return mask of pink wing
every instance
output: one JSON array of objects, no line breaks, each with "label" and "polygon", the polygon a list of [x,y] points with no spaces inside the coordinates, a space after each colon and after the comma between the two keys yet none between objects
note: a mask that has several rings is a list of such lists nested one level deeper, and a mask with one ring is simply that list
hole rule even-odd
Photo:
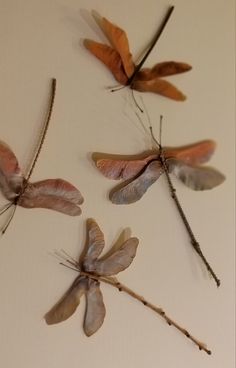
[{"label": "pink wing", "polygon": [[78,189],[68,182],[64,180],[60,179],[49,179],[31,184],[32,183],[28,184],[25,190],[18,203],[21,206],[27,208],[45,208],[50,209],[66,214],[73,216],[81,215],[81,208],[77,205],[83,204],[83,198],[81,194]]},{"label": "pink wing", "polygon": [[215,150],[216,144],[214,141],[210,140],[205,140],[192,144],[175,148],[168,147],[164,147],[164,152],[166,159],[171,158],[173,158],[181,161],[186,164],[193,165],[197,165],[202,164],[208,161],[211,157]]},{"label": "pink wing", "polygon": [[122,159],[117,156],[117,158],[111,159],[108,158],[96,160],[96,166],[106,178],[118,180],[121,179],[130,179],[136,176],[151,160],[156,158],[158,154],[151,154],[141,159],[130,159],[127,156],[127,159]]},{"label": "pink wing", "polygon": [[20,191],[21,190],[24,179],[21,173],[21,171],[16,157],[12,151],[9,146],[7,146],[4,142],[0,142],[0,189],[5,197],[9,200],[13,200]]}]

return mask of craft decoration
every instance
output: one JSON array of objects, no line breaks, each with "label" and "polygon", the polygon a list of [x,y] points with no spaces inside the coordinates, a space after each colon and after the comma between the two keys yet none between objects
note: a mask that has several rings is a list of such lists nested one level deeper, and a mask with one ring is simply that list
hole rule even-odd
[{"label": "craft decoration", "polygon": [[[143,65],[159,38],[172,13],[174,8],[172,5],[169,9],[151,45],[142,59],[139,64],[135,65],[130,52],[128,39],[125,31],[112,23],[105,18],[98,18],[97,15],[95,19],[101,28],[111,45],[110,46],[87,39],[84,40],[84,45],[90,52],[107,66],[117,81],[124,86],[129,86],[132,90],[136,90],[142,92],[153,92],[177,101],[182,101],[186,99],[186,96],[172,84],[161,78],[185,72],[190,70],[191,66],[182,62],[169,61],[156,64],[154,67],[141,69]],[[117,90],[116,88],[111,91]]]},{"label": "craft decoration", "polygon": [[76,310],[80,302],[80,298],[84,295],[86,296],[86,308],[83,328],[86,335],[91,336],[102,326],[106,312],[100,287],[100,282],[105,283],[110,285],[121,291],[125,292],[138,301],[161,316],[168,324],[173,326],[198,346],[200,350],[204,350],[208,354],[212,354],[206,345],[195,338],[184,328],[167,315],[163,309],[154,305],[117,280],[117,278],[113,276],[129,267],[135,257],[137,248],[139,242],[137,238],[132,237],[125,241],[118,250],[114,250],[99,258],[100,255],[105,245],[104,236],[97,223],[93,219],[89,219],[87,222],[88,245],[79,262],[70,257],[66,252],[61,253],[57,253],[63,260],[61,264],[76,271],[80,274],[75,280],[70,288],[57,304],[45,315],[45,322],[50,325],[61,322],[69,318]]},{"label": "craft decoration", "polygon": [[70,183],[62,179],[49,179],[33,183],[29,181],[31,177],[43,145],[48,128],[52,112],[54,102],[56,87],[56,79],[52,79],[52,85],[51,98],[47,118],[43,128],[39,143],[33,160],[27,175],[23,175],[19,166],[16,156],[7,144],[0,142],[0,189],[5,198],[9,201],[0,211],[0,215],[4,214],[8,209],[12,209],[11,215],[2,230],[2,234],[4,234],[8,227],[14,215],[17,206],[28,208],[42,208],[51,209],[72,216],[76,216],[82,214],[79,205],[83,203],[83,198],[80,192]]},{"label": "craft decoration", "polygon": [[[164,173],[166,177],[171,196],[174,201],[188,233],[190,238],[191,243],[195,250],[199,255],[218,286],[220,285],[220,281],[217,277],[201,251],[200,246],[195,237],[177,197],[176,191],[169,174],[173,174],[187,186],[192,189],[197,191],[211,189],[219,185],[225,180],[225,176],[215,169],[210,167],[200,166],[209,160],[214,152],[216,144],[211,140],[205,140],[192,144],[176,148],[170,147],[162,147],[161,142],[161,131],[160,134],[160,144],[153,135],[152,127],[150,127],[152,138],[156,146],[155,150],[150,151],[142,156],[126,156],[114,155],[104,158],[102,154],[94,154],[93,158],[97,167],[102,174],[109,179],[118,180],[122,179],[125,181],[113,189],[110,194],[110,200],[115,204],[129,204],[138,201],[146,192],[149,187]],[[162,124],[161,119],[160,130]]]}]

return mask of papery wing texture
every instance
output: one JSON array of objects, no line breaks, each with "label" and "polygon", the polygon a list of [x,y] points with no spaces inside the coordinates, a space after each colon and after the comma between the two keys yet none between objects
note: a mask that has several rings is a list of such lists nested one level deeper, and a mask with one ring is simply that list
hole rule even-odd
[{"label": "papery wing texture", "polygon": [[92,266],[93,269],[91,271],[99,275],[106,276],[114,275],[126,269],[132,262],[136,254],[137,247],[139,242],[138,239],[133,237],[124,242],[122,246],[116,251],[109,256],[103,259],[95,261]]},{"label": "papery wing texture", "polygon": [[17,193],[19,193],[23,183],[24,178],[23,178],[17,159],[15,155],[8,145],[0,141],[0,188],[5,197],[10,200],[14,199]]},{"label": "papery wing texture", "polygon": [[216,147],[216,143],[214,141],[210,140],[205,140],[192,144],[175,148],[167,147],[164,148],[164,154],[166,158],[174,158],[179,160],[187,164],[193,165],[197,165],[202,164],[208,161],[211,157],[214,152]]},{"label": "papery wing texture", "polygon": [[134,71],[134,64],[132,60],[132,56],[130,52],[128,39],[124,30],[123,30],[109,21],[105,18],[102,18],[101,25],[102,30],[103,30],[111,44],[118,53],[120,55],[125,72],[128,77],[130,78]]},{"label": "papery wing texture", "polygon": [[120,83],[124,85],[126,84],[128,79],[123,69],[122,65],[122,61],[120,56],[117,51],[112,48],[111,47],[91,40],[85,39],[84,42],[84,46],[96,57],[107,66],[112,73],[116,80]]},{"label": "papery wing texture", "polygon": [[87,222],[88,236],[88,245],[86,253],[83,259],[83,265],[85,269],[89,272],[91,263],[98,258],[102,251],[105,245],[103,232],[100,229],[97,223],[93,219],[89,219]]},{"label": "papery wing texture", "polygon": [[100,283],[96,281],[92,280],[89,280],[89,286],[88,290],[86,294],[86,309],[84,321],[84,331],[87,336],[91,336],[93,334],[100,328],[103,323],[105,316],[106,312],[104,303],[103,302],[103,297],[100,288]]},{"label": "papery wing texture", "polygon": [[79,305],[81,296],[87,291],[87,280],[84,278],[80,277],[75,280],[75,281],[71,287],[68,291],[62,298],[44,317],[47,324],[52,325],[50,324],[55,324],[63,321],[67,319],[74,313],[78,306]]},{"label": "papery wing texture", "polygon": [[137,201],[144,195],[147,190],[159,177],[163,172],[161,164],[159,161],[156,160],[150,163],[143,172],[143,173],[133,180],[128,184],[119,189],[114,189],[110,196],[111,201],[116,204],[128,204],[133,203]]},{"label": "papery wing texture", "polygon": [[125,160],[119,159],[100,159],[96,161],[96,165],[97,167],[104,176],[110,179],[118,180],[121,179],[129,179],[136,176],[147,164],[147,163],[153,159],[158,156],[155,154],[151,155],[149,155],[146,157],[142,159],[138,159],[134,160],[130,159]]},{"label": "papery wing texture", "polygon": [[192,67],[188,64],[180,62],[168,61],[166,62],[158,63],[151,68],[144,68],[139,71],[136,76],[135,79],[142,81],[147,81],[152,79],[164,77],[186,72],[192,69]]},{"label": "papery wing texture", "polygon": [[215,169],[208,167],[201,167],[186,165],[177,160],[171,159],[167,160],[167,164],[169,171],[182,181],[185,185],[194,190],[204,190],[211,189],[221,184],[225,180],[225,176]]},{"label": "papery wing texture", "polygon": [[186,96],[172,84],[169,82],[159,78],[158,77],[148,80],[143,80],[135,79],[132,83],[132,88],[138,91],[143,92],[149,92],[156,93],[174,100],[179,101],[184,101],[186,98]]},{"label": "papery wing texture", "polygon": [[27,208],[45,208],[50,209],[67,214],[72,216],[76,216],[81,214],[81,209],[77,206],[83,203],[83,198],[81,194],[78,189],[68,182],[64,180],[60,179],[50,179],[30,184],[28,184],[23,195],[21,197],[18,203],[20,205]]}]

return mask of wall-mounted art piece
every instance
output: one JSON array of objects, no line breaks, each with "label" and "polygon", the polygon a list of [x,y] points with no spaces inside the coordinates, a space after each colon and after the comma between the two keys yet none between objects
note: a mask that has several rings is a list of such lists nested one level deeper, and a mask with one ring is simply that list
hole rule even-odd
[{"label": "wall-mounted art piece", "polygon": [[[191,70],[191,66],[188,63],[171,61],[157,63],[151,68],[142,68],[143,65],[159,38],[165,27],[174,9],[173,5],[168,10],[151,44],[139,63],[135,64],[130,50],[127,36],[124,30],[112,23],[104,17],[100,17],[97,13],[94,13],[94,17],[110,44],[108,45],[100,43],[87,39],[84,40],[84,46],[96,57],[105,64],[108,69],[110,70],[117,82],[124,86],[129,86],[132,90],[136,90],[142,92],[152,92],[177,101],[182,101],[186,99],[186,96],[172,84],[168,81],[162,78],[165,77],[181,73]],[[120,90],[119,86],[118,89],[112,89],[112,91]]]},{"label": "wall-mounted art piece", "polygon": [[40,208],[51,209],[72,216],[76,216],[82,214],[79,205],[83,203],[83,197],[78,189],[68,182],[62,179],[48,179],[32,183],[30,181],[34,169],[43,145],[49,125],[55,96],[56,86],[56,80],[52,79],[51,96],[47,118],[41,134],[37,148],[28,172],[24,175],[21,170],[15,155],[9,146],[5,142],[0,142],[0,189],[3,195],[9,201],[0,209],[0,215],[4,214],[7,210],[11,211],[9,218],[0,232],[5,233],[15,213],[17,206],[28,208]]},{"label": "wall-mounted art piece", "polygon": [[86,306],[83,329],[86,335],[91,336],[102,326],[106,312],[102,293],[100,289],[100,284],[104,283],[110,285],[119,291],[124,292],[140,302],[145,306],[155,312],[164,319],[167,324],[174,327],[188,338],[202,350],[210,355],[211,352],[204,343],[197,339],[185,328],[181,326],[166,314],[163,309],[154,305],[119,281],[114,275],[116,275],[130,266],[135,256],[139,241],[136,237],[131,237],[124,242],[119,248],[101,256],[105,243],[103,233],[96,222],[92,219],[87,220],[87,235],[88,233],[87,245],[78,262],[69,256],[66,252],[56,253],[57,256],[61,257],[61,264],[75,271],[79,274],[69,289],[59,301],[45,316],[46,323],[50,325],[59,323],[68,319],[76,310],[80,303],[81,296],[85,295],[86,299]]},{"label": "wall-mounted art piece", "polygon": [[143,155],[132,156],[106,155],[102,157],[104,155],[97,153],[93,155],[96,166],[105,177],[115,180],[124,180],[110,192],[110,200],[115,204],[131,204],[141,199],[151,185],[155,183],[159,177],[163,174],[165,175],[171,196],[175,203],[179,214],[189,235],[191,244],[202,260],[210,274],[213,278],[219,287],[220,281],[203,254],[199,244],[196,239],[177,196],[170,174],[174,175],[188,187],[194,190],[198,191],[211,189],[219,185],[225,180],[225,176],[216,169],[201,165],[209,160],[214,152],[216,144],[211,140],[206,140],[180,147],[162,147],[161,140],[162,117],[161,116],[160,127],[160,142],[158,142],[153,133],[152,127],[150,127],[150,133],[156,148]]}]

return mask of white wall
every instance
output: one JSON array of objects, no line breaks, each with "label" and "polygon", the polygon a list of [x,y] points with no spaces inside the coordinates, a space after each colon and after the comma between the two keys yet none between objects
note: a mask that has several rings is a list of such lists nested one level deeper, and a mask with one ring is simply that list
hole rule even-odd
[{"label": "white wall", "polygon": [[[217,289],[204,270],[199,259],[190,247],[187,236],[169,195],[164,178],[159,179],[141,201],[129,206],[114,206],[106,197],[115,183],[105,178],[94,168],[90,154],[95,151],[125,154],[136,154],[148,148],[147,141],[130,106],[126,104],[129,92],[125,90],[112,95],[105,88],[115,82],[107,70],[80,45],[84,37],[99,40],[100,34],[88,23],[89,10],[94,9],[127,30],[134,57],[146,46],[163,18],[168,2],[160,0],[135,1],[83,0],[0,0],[0,7],[0,95],[1,139],[12,147],[24,169],[29,161],[42,124],[49,93],[50,78],[57,77],[58,85],[54,113],[46,140],[32,180],[61,177],[70,181],[80,189],[85,198],[82,217],[73,218],[45,210],[29,210],[18,208],[8,232],[0,239],[0,366],[6,368],[35,368],[117,367],[234,368],[234,163],[235,159],[234,114],[235,97],[234,92],[234,0],[173,0],[175,10],[162,37],[147,61],[146,66],[165,60],[181,60],[193,64],[193,70],[187,74],[169,78],[189,96],[185,103],[176,103],[158,96],[147,94],[143,96],[156,132],[160,114],[164,115],[164,144],[169,145],[181,145],[207,138],[216,139],[218,146],[210,164],[224,172],[227,178],[224,184],[211,191],[194,193],[175,180],[179,196],[206,256],[221,278],[222,286]],[[62,267],[48,254],[55,249],[63,248],[76,257],[83,248],[85,237],[85,220],[89,217],[95,218],[105,233],[108,250],[124,228],[129,227],[140,240],[138,253],[131,267],[120,275],[120,280],[151,301],[163,307],[171,316],[184,325],[197,337],[207,343],[214,353],[211,357],[199,351],[194,345],[150,311],[127,296],[120,294],[108,286],[102,286],[107,312],[104,325],[90,340],[82,332],[83,301],[75,315],[66,322],[48,327],[42,317],[66,290],[76,276],[73,272]]]}]

